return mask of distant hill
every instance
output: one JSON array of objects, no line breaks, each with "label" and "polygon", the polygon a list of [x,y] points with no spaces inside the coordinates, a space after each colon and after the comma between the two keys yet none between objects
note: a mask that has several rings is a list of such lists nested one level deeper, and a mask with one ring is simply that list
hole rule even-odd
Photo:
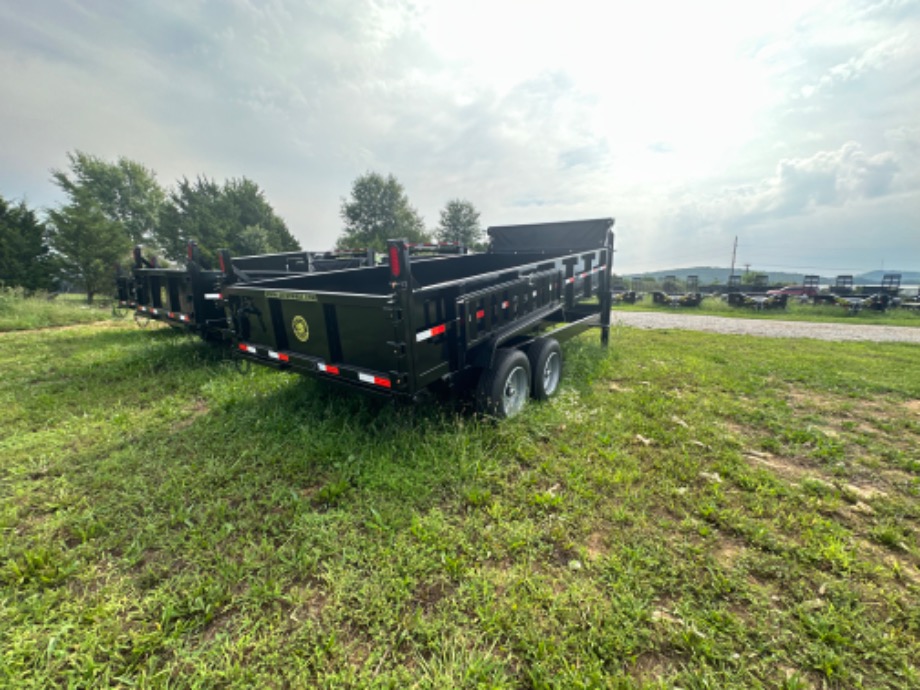
[{"label": "distant hill", "polygon": [[[630,273],[620,274],[615,267],[614,272],[627,278],[640,277],[652,277],[659,281],[668,276],[674,276],[679,280],[685,280],[688,275],[697,275],[701,285],[726,284],[731,272],[729,268],[702,266],[674,269],[641,273]],[[901,284],[914,285],[920,283],[920,271],[877,270],[854,275],[854,283],[876,285],[881,283],[884,275],[892,273],[901,273]],[[804,279],[805,273],[796,273],[772,271],[767,273],[770,284],[801,284]],[[820,283],[829,284],[835,283],[836,275],[830,276],[821,275]],[[736,269],[736,273],[740,274],[744,271]]]},{"label": "distant hill", "polygon": [[[727,284],[731,272],[729,268],[711,267],[692,267],[649,272],[638,274],[625,274],[626,278],[639,277],[652,277],[659,281],[668,276],[674,276],[679,280],[685,280],[688,275],[698,275],[700,285]],[[789,273],[768,273],[770,283],[801,283],[805,274]],[[740,274],[744,271],[735,271]]]},{"label": "distant hill", "polygon": [[875,285],[880,284],[884,276],[888,274],[901,274],[901,283],[915,285],[920,283],[920,272],[916,271],[879,270],[864,273],[854,277],[854,283]]}]

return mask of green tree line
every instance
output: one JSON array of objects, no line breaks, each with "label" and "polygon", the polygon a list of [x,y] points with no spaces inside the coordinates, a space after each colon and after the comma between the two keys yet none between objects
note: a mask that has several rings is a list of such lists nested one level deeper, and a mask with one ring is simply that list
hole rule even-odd
[{"label": "green tree line", "polygon": [[300,246],[256,183],[242,176],[221,183],[202,175],[191,181],[184,177],[169,192],[157,181],[155,172],[140,163],[123,157],[113,162],[77,150],[68,154],[68,168],[51,170],[51,180],[63,191],[66,201],[46,212],[43,219],[23,202],[15,204],[0,196],[0,283],[9,286],[20,286],[30,291],[49,290],[62,281],[80,285],[89,299],[111,287],[115,265],[128,261],[133,245],[169,261],[184,261],[188,240],[196,240],[201,248],[204,262],[212,265],[216,250],[223,247],[238,255],[299,250]]},{"label": "green tree line", "polygon": [[[112,286],[115,265],[128,262],[132,246],[142,245],[146,252],[174,262],[184,261],[188,240],[197,241],[206,267],[215,266],[217,249],[225,248],[237,256],[300,250],[300,245],[255,182],[244,177],[219,182],[204,176],[180,179],[170,191],[161,187],[154,172],[142,164],[123,157],[113,162],[79,151],[68,153],[68,168],[51,170],[51,178],[67,199],[42,217],[23,202],[13,203],[0,196],[0,285],[20,286],[30,291],[52,289],[62,280],[82,287],[89,301]],[[340,214],[344,224],[336,245],[341,248],[372,248],[383,251],[387,238],[405,238],[412,242],[452,242],[474,247],[482,240],[479,213],[470,201],[451,198],[441,212],[439,225],[429,232],[397,178],[370,171],[354,180],[349,198],[341,200]]]}]

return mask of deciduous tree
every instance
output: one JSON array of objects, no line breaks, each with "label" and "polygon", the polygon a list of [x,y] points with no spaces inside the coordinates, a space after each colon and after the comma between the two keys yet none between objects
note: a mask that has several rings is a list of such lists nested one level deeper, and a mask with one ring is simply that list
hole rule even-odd
[{"label": "deciduous tree", "polygon": [[40,221],[35,211],[27,207],[25,202],[11,203],[0,196],[0,282],[8,286],[20,286],[29,291],[52,289],[54,284],[53,265],[46,239],[46,229],[44,223]]},{"label": "deciduous tree", "polygon": [[265,198],[264,193],[256,183],[245,178],[227,180],[223,185],[200,175],[193,183],[185,177],[178,182],[163,211],[156,238],[168,258],[181,261],[186,256],[186,246],[190,239],[198,242],[204,264],[214,265],[217,249],[225,248],[237,255],[294,251],[300,248],[299,244]]},{"label": "deciduous tree", "polygon": [[343,199],[340,213],[345,226],[337,242],[339,248],[370,248],[380,251],[385,250],[386,240],[403,238],[413,243],[426,242],[431,238],[426,232],[422,218],[410,203],[403,187],[393,175],[384,176],[374,172],[368,172],[354,181],[349,199]]},{"label": "deciduous tree", "polygon": [[166,194],[156,180],[155,173],[141,164],[123,157],[112,163],[80,151],[69,153],[70,171],[52,170],[52,180],[71,198],[78,193],[82,195],[109,220],[119,223],[132,244],[146,244],[152,241]]},{"label": "deciduous tree", "polygon": [[66,275],[82,285],[87,295],[87,302],[92,303],[95,294],[112,286],[114,265],[130,251],[130,239],[120,223],[109,218],[93,196],[74,189],[70,203],[49,212],[49,236],[53,246],[63,259]]},{"label": "deciduous tree", "polygon": [[482,236],[482,229],[480,223],[480,214],[471,202],[461,199],[451,199],[440,213],[440,221],[436,236],[440,242],[461,244],[467,247],[473,247],[480,243]]}]

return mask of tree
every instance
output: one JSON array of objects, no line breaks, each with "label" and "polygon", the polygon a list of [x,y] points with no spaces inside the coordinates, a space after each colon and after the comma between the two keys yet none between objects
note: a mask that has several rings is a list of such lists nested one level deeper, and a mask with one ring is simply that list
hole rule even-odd
[{"label": "tree", "polygon": [[440,213],[440,223],[436,233],[438,241],[446,243],[457,243],[467,247],[472,247],[480,243],[482,236],[482,229],[479,222],[480,214],[470,201],[459,199],[453,199],[448,201],[445,207]]},{"label": "tree", "polygon": [[35,212],[27,207],[24,202],[14,205],[8,202],[0,195],[0,283],[11,286],[20,286],[29,291],[45,289],[50,290],[54,285],[53,263],[46,240],[46,227],[38,218]]},{"label": "tree", "polygon": [[68,153],[70,173],[59,170],[52,170],[52,179],[71,198],[78,193],[87,195],[89,200],[107,219],[119,223],[132,244],[145,244],[151,242],[165,198],[165,193],[155,179],[155,173],[141,164],[123,157],[112,163],[79,151]]},{"label": "tree", "polygon": [[403,187],[392,174],[386,177],[374,172],[369,172],[355,179],[352,187],[350,200],[342,199],[340,214],[345,225],[336,245],[341,248],[370,248],[380,251],[384,250],[388,239],[406,239],[414,244],[431,240],[425,230],[423,221],[416,209],[411,206]]},{"label": "tree", "polygon": [[214,266],[217,249],[225,248],[237,255],[283,252],[299,250],[300,246],[283,221],[275,212],[256,183],[245,178],[227,180],[223,185],[200,175],[193,183],[184,178],[178,182],[163,211],[156,236],[167,257],[176,260],[185,260],[187,242],[192,239],[198,242],[203,262],[208,266]]},{"label": "tree", "polygon": [[49,234],[53,247],[62,256],[69,275],[82,284],[87,294],[87,302],[92,303],[95,294],[111,285],[113,278],[113,267],[130,249],[130,239],[121,223],[108,217],[94,197],[76,188],[71,195],[71,202],[57,210],[49,211]]}]

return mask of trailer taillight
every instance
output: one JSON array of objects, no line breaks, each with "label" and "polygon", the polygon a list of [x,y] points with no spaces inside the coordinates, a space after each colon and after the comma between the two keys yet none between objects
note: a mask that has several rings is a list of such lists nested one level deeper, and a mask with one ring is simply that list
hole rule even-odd
[{"label": "trailer taillight", "polygon": [[399,250],[396,245],[390,245],[388,250],[390,269],[393,277],[399,277],[401,273]]},{"label": "trailer taillight", "polygon": [[219,260],[219,264],[221,272],[226,274],[227,270],[225,261],[224,252],[219,252],[218,256]]},{"label": "trailer taillight", "polygon": [[193,259],[193,244],[192,242],[188,242],[187,247],[187,257],[188,261],[192,261]]}]

